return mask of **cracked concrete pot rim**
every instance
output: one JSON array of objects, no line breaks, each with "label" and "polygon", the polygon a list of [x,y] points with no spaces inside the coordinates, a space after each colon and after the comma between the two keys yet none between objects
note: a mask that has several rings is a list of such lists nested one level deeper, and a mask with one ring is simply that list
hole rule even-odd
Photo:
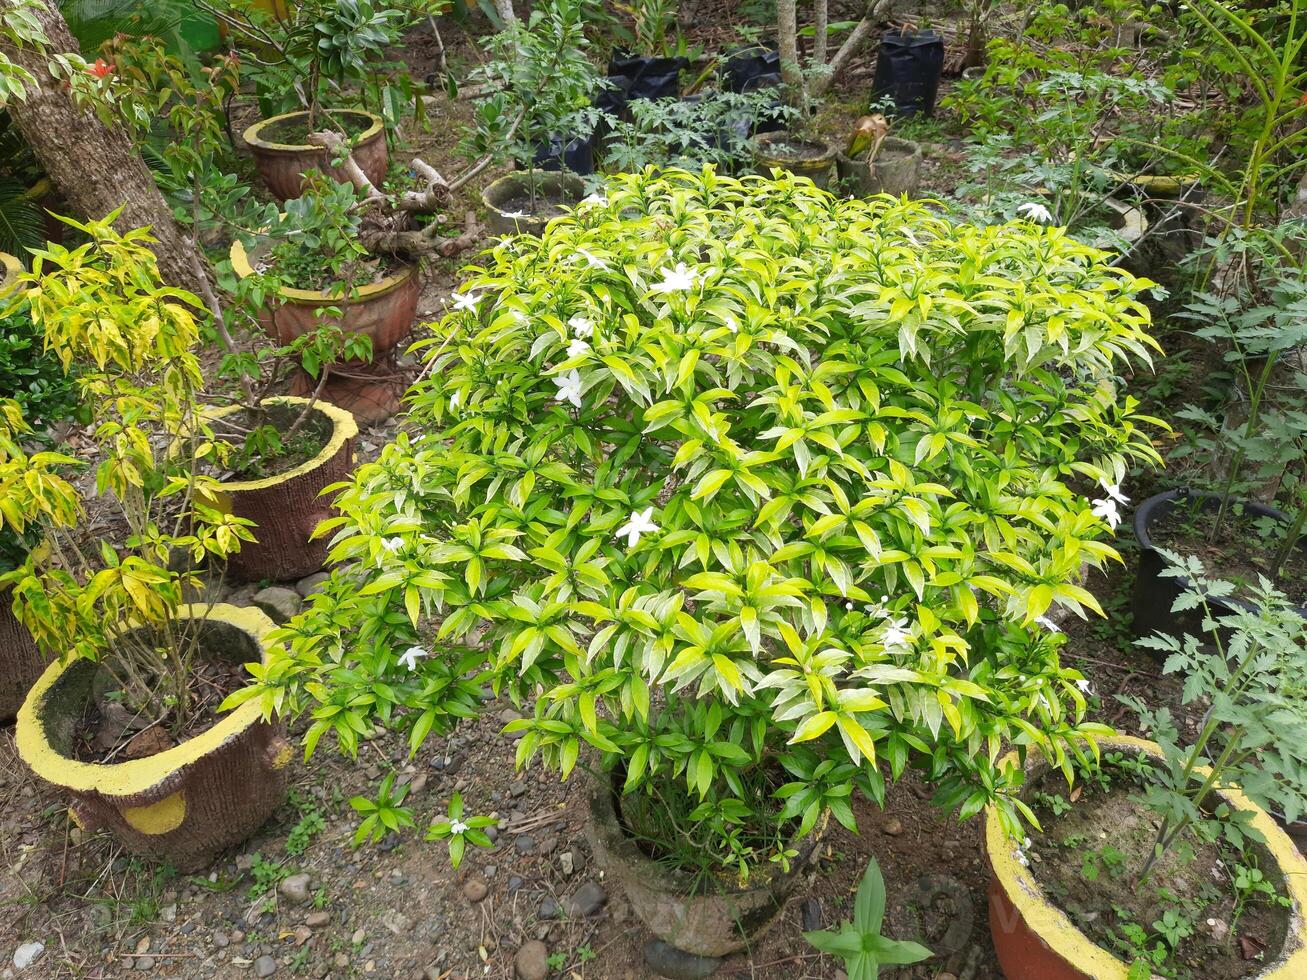
[{"label": "cracked concrete pot rim", "polygon": [[[142,796],[262,720],[262,709],[257,699],[245,702],[220,718],[211,727],[165,751],[144,758],[106,764],[81,762],[57,750],[49,739],[44,713],[47,700],[70,668],[86,662],[77,657],[53,661],[35,683],[19,711],[15,738],[20,759],[40,778],[53,785],[73,792],[94,792],[110,798]],[[268,656],[267,636],[276,626],[260,609],[220,603],[210,604],[196,603],[179,607],[179,618],[199,618],[228,625],[247,635],[258,647],[265,663]]]},{"label": "cracked concrete pot rim", "polygon": [[[992,879],[1028,929],[1056,956],[1092,980],[1125,980],[1131,966],[1096,944],[1075,926],[1068,914],[1046,897],[1029,867],[1018,859],[1019,843],[1005,833],[995,807],[988,807],[984,812],[983,841]],[[1226,788],[1216,791],[1233,807],[1253,814],[1252,825],[1266,837],[1265,845],[1284,876],[1286,888],[1293,903],[1284,947],[1278,959],[1257,976],[1265,980],[1290,980],[1307,976],[1307,923],[1303,922],[1307,904],[1307,863],[1284,832],[1266,812],[1235,788]],[[1161,758],[1161,748],[1149,740],[1119,735],[1096,739],[1100,748],[1123,750]],[[1047,766],[1042,759],[1032,757],[1026,761],[1027,784]],[[1014,752],[1005,761],[1015,760]]]},{"label": "cracked concrete pot rim", "polygon": [[[328,418],[332,424],[332,434],[320,451],[312,458],[290,470],[267,477],[254,480],[223,481],[218,483],[218,489],[225,493],[235,493],[268,489],[286,483],[322,467],[335,457],[349,441],[358,435],[358,426],[353,414],[343,408],[320,399],[313,404],[313,410]],[[268,403],[277,404],[309,405],[310,399],[298,396],[286,395],[266,399]],[[243,406],[238,404],[207,411],[206,418],[218,419],[242,410]]]},{"label": "cracked concrete pot rim", "polygon": [[[260,133],[271,127],[286,121],[310,115],[307,110],[299,110],[259,120],[244,131],[242,137],[249,146],[258,150],[271,153],[325,153],[325,148],[315,144],[295,144],[266,139]],[[365,110],[348,108],[329,110],[329,114],[365,118],[369,125],[353,139],[355,147],[372,141],[384,132],[384,120],[376,114]]]},{"label": "cracked concrete pot rim", "polygon": [[[356,287],[346,294],[336,295],[328,291],[286,287],[277,291],[276,298],[285,303],[296,306],[319,307],[339,307],[356,306],[389,294],[402,287],[417,274],[417,265],[405,264],[396,272],[376,282]],[[237,276],[242,279],[255,274],[249,252],[241,240],[235,239],[229,249],[229,259]]]}]

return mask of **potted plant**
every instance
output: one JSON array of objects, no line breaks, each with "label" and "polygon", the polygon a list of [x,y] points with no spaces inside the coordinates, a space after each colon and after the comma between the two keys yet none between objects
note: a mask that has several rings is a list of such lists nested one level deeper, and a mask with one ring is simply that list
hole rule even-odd
[{"label": "potted plant", "polygon": [[[623,881],[667,884],[677,904],[655,927],[671,945],[695,944],[704,901],[751,912],[714,925],[706,956],[741,946],[777,909],[828,815],[853,828],[850,793],[883,800],[882,769],[897,778],[911,761],[931,771],[941,805],[971,817],[992,801],[1017,821],[1019,766],[996,759],[1001,740],[1016,737],[1055,757],[1105,729],[1082,721],[1081,675],[1059,663],[1060,636],[1039,623],[1055,607],[1098,609],[1076,576],[1113,556],[1099,508],[1054,474],[1073,472],[1114,486],[1130,461],[1156,459],[1131,401],[1114,396],[1107,379],[1128,355],[1151,346],[1139,284],[1084,246],[1034,226],[958,226],[917,202],[841,201],[795,178],[734,180],[709,169],[613,176],[599,199],[534,238],[490,252],[427,348],[428,372],[410,394],[412,429],[352,476],[324,527],[337,568],[306,610],[278,634],[286,648],[243,694],[273,712],[313,711],[305,748],[332,737],[346,753],[375,722],[407,731],[412,750],[478,709],[485,682],[520,705],[518,763],[593,774],[591,841]],[[986,256],[977,278],[941,276],[966,256]],[[367,812],[405,810],[388,791]],[[639,848],[609,846],[615,827]]]},{"label": "potted plant", "polygon": [[990,922],[1000,965],[1011,980],[1053,980],[1076,977],[1221,976],[1298,977],[1307,972],[1307,863],[1267,813],[1270,806],[1296,817],[1307,803],[1307,782],[1302,778],[1307,717],[1299,689],[1307,655],[1307,625],[1268,584],[1259,590],[1255,609],[1222,615],[1209,601],[1230,591],[1231,583],[1205,580],[1201,563],[1171,555],[1188,579],[1185,601],[1202,610],[1205,632],[1230,638],[1211,645],[1193,636],[1159,635],[1141,642],[1167,657],[1167,671],[1185,673],[1184,703],[1201,711],[1196,737],[1185,745],[1168,710],[1127,698],[1157,742],[1121,737],[1101,740],[1102,762],[1081,759],[1088,777],[1069,795],[1065,776],[1032,759],[1025,798],[1041,820],[1037,837],[1010,836],[994,812],[987,816],[985,841],[991,869]]},{"label": "potted plant", "polygon": [[[515,21],[488,42],[490,60],[477,74],[495,91],[478,106],[476,127],[462,146],[468,158],[486,158],[532,167],[543,148],[556,143],[563,148],[577,140],[589,141],[600,116],[592,103],[601,82],[586,53],[589,43],[584,34],[584,20],[578,0],[550,0],[536,9],[529,22]],[[517,170],[491,183],[481,192],[489,229],[498,234],[539,234],[548,221],[586,196],[585,184],[577,174],[566,169],[566,154],[554,158],[558,171]]]},{"label": "potted plant", "polygon": [[[66,470],[86,465],[59,453],[27,453],[9,441],[2,467],[0,530],[40,538],[18,566],[0,577],[0,587],[11,589],[15,613],[53,662],[33,687],[19,715],[17,743],[20,756],[37,775],[72,796],[74,814],[88,827],[106,827],[127,846],[192,871],[257,828],[282,800],[290,752],[277,727],[250,710],[218,720],[217,701],[238,677],[241,662],[260,659],[270,622],[257,611],[192,605],[184,597],[203,588],[201,569],[234,553],[251,535],[246,521],[204,503],[217,489],[203,470],[229,448],[208,425],[201,400],[202,373],[193,349],[200,331],[198,298],[161,282],[146,230],[115,231],[116,212],[101,221],[70,223],[87,240],[73,250],[55,244],[36,252],[25,298],[50,347],[65,365],[83,364],[78,383],[84,397],[96,405],[94,478],[74,481]],[[92,494],[115,530],[89,541],[81,525]]]},{"label": "potted plant", "polygon": [[[246,129],[243,135],[264,183],[278,200],[292,199],[304,193],[303,174],[316,169],[338,180],[347,180],[328,150],[308,137],[323,130],[337,133],[349,143],[355,159],[374,183],[381,184],[388,166],[387,121],[397,122],[397,107],[414,102],[405,71],[385,58],[386,49],[396,43],[406,23],[403,10],[375,6],[368,0],[312,0],[296,4],[287,16],[276,16],[249,0],[199,2],[263,54],[242,68],[244,77],[255,82],[266,108],[279,110]],[[364,103],[370,101],[376,110],[338,105],[352,83],[362,82]],[[299,103],[296,110],[286,112],[284,99]]]},{"label": "potted plant", "polygon": [[836,145],[803,127],[795,129],[786,129],[756,134],[752,139],[752,149],[755,164],[760,174],[766,175],[775,170],[785,171],[811,180],[819,187],[826,187],[838,152]]},{"label": "potted plant", "polygon": [[615,48],[609,59],[608,75],[622,91],[626,100],[673,99],[680,97],[680,73],[690,66],[677,21],[677,0],[634,0],[629,5],[621,4],[618,8],[632,20],[629,27],[619,22],[616,33],[621,47]]},{"label": "potted plant", "polygon": [[921,145],[916,142],[889,136],[890,124],[884,116],[879,113],[859,118],[845,150],[836,155],[836,170],[841,181],[850,186],[861,196],[883,193],[912,196],[917,189],[922,155]]},{"label": "potted plant", "polygon": [[[1197,293],[1181,314],[1197,325],[1192,333],[1216,346],[1235,378],[1235,396],[1221,406],[1187,405],[1179,415],[1198,426],[1188,441],[1172,450],[1173,462],[1196,461],[1203,467],[1190,473],[1197,486],[1160,492],[1141,503],[1134,517],[1134,529],[1141,551],[1132,600],[1138,633],[1196,631],[1193,613],[1173,608],[1185,582],[1169,575],[1164,550],[1201,555],[1222,579],[1236,583],[1230,594],[1213,600],[1223,612],[1247,607],[1246,596],[1262,575],[1276,583],[1307,618],[1307,594],[1302,587],[1307,566],[1307,437],[1307,402],[1294,355],[1303,341],[1302,311],[1307,307],[1307,273],[1296,264],[1284,261],[1280,249],[1293,247],[1268,233],[1247,235],[1234,247],[1244,275],[1220,293],[1210,290]],[[1260,495],[1287,502],[1288,513],[1254,499]]]}]

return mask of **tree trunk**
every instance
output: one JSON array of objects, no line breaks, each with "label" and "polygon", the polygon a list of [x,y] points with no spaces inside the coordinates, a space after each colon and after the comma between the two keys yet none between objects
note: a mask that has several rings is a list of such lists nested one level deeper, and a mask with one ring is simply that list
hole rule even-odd
[{"label": "tree trunk", "polygon": [[495,8],[501,20],[505,26],[512,25],[517,19],[513,7],[512,0],[495,0]]},{"label": "tree trunk", "polygon": [[796,103],[803,104],[804,77],[799,60],[798,45],[796,0],[777,0],[778,27],[777,32],[781,72],[784,82],[793,89]]},{"label": "tree trunk", "polygon": [[867,41],[876,25],[889,15],[894,0],[872,0],[866,12],[844,43],[829,61],[829,70],[814,78],[809,88],[809,95],[814,98],[823,95],[829,90],[838,74],[845,66],[854,53]]},{"label": "tree trunk", "polygon": [[53,78],[47,66],[48,54],[77,52],[78,46],[60,12],[49,0],[43,0],[33,9],[49,41],[46,50],[34,45],[14,46],[0,34],[0,48],[11,61],[27,69],[38,81],[29,88],[26,100],[11,100],[6,108],[19,131],[76,216],[99,219],[120,206],[124,209],[118,224],[122,229],[149,225],[158,242],[153,246],[163,278],[171,284],[194,290],[196,286],[190,246],[182,234],[149,171],[124,128],[107,126],[92,112],[77,107],[63,82]]}]

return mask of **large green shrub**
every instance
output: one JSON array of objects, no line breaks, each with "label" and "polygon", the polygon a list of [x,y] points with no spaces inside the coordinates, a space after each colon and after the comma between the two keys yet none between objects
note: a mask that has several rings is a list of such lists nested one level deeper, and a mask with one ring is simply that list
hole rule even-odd
[{"label": "large green shrub", "polygon": [[830,812],[850,826],[852,789],[882,798],[884,768],[897,778],[911,759],[939,788],[939,802],[969,815],[996,801],[1016,826],[1018,771],[997,761],[1008,744],[1066,764],[1103,727],[1083,722],[1082,675],[1059,664],[1060,635],[1038,622],[1054,607],[1099,609],[1079,575],[1116,555],[1105,539],[1118,514],[1097,485],[1116,487],[1131,460],[1156,460],[1132,400],[1118,397],[1111,374],[1152,347],[1138,281],[1058,230],[1021,222],[986,228],[954,224],[925,202],[838,200],[801,179],[726,179],[709,170],[614,177],[603,198],[552,224],[543,237],[501,240],[471,275],[427,346],[428,371],[412,392],[409,428],[337,496],[340,515],[325,524],[339,570],[281,635],[287,649],[242,697],[262,696],[266,711],[312,710],[307,751],[328,731],[348,753],[378,723],[407,729],[415,752],[429,734],[477,711],[485,680],[527,708],[517,755],[571,773],[586,749],[620,780],[631,829],[717,870],[783,859],[784,841]]}]

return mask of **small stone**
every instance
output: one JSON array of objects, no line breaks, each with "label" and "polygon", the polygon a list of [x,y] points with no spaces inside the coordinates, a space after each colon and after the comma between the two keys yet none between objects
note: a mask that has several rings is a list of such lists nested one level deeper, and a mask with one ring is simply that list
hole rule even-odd
[{"label": "small stone", "polygon": [[564,907],[569,917],[574,918],[585,918],[597,914],[607,902],[607,896],[603,889],[596,883],[592,881],[587,881],[579,887],[575,893],[564,902]]},{"label": "small stone", "polygon": [[1222,919],[1210,918],[1205,922],[1214,940],[1219,943],[1223,943],[1227,935],[1229,927]]},{"label": "small stone", "polygon": [[517,851],[523,855],[530,855],[536,850],[536,842],[533,836],[526,833],[517,836],[514,840],[514,845]]},{"label": "small stone", "polygon": [[266,955],[258,957],[254,962],[253,967],[255,975],[260,978],[264,978],[272,976],[277,970],[277,964],[273,957]]},{"label": "small stone", "polygon": [[723,961],[719,958],[698,956],[681,950],[656,938],[645,942],[644,951],[645,962],[655,974],[668,980],[703,980],[715,972]]},{"label": "small stone", "polygon": [[338,969],[344,970],[349,967],[350,961],[349,956],[343,952],[337,952],[333,959],[334,966]]},{"label": "small stone", "polygon": [[306,925],[302,925],[295,928],[294,933],[295,946],[303,946],[313,935],[312,930]]},{"label": "small stone", "polygon": [[488,879],[493,879],[497,873],[498,870],[497,865],[491,864],[483,866],[483,874]]},{"label": "small stone", "polygon": [[311,900],[311,876],[305,872],[286,877],[278,886],[278,894],[293,905],[307,905]]},{"label": "small stone", "polygon": [[428,781],[428,775],[425,773],[420,773],[410,782],[410,787],[409,796],[415,796],[420,794],[426,786]]},{"label": "small stone", "polygon": [[513,894],[522,888],[524,883],[523,879],[519,876],[514,875],[509,878],[507,888],[509,894]]},{"label": "small stone", "polygon": [[295,586],[295,591],[301,596],[306,598],[311,594],[320,590],[323,584],[328,581],[330,577],[328,573],[324,572],[317,572],[300,579]]},{"label": "small stone", "polygon": [[135,958],[134,969],[142,972],[152,970],[155,965],[155,958],[147,955]]},{"label": "small stone", "polygon": [[293,589],[277,586],[270,586],[255,593],[251,600],[253,604],[267,614],[275,623],[284,624],[298,613],[303,605],[303,599],[299,593]]},{"label": "small stone", "polygon": [[226,948],[230,943],[230,938],[225,931],[218,930],[213,933],[212,938],[213,944],[218,948]]},{"label": "small stone", "polygon": [[544,943],[536,939],[523,945],[517,952],[514,958],[514,970],[517,980],[545,980],[549,973],[548,956],[548,949]]},{"label": "small stone", "polygon": [[498,828],[492,825],[484,828],[484,832],[492,844],[497,842],[499,834]]},{"label": "small stone", "polygon": [[253,869],[254,857],[252,854],[243,854],[236,857],[235,862],[235,867],[238,872],[247,872]]},{"label": "small stone", "polygon": [[477,903],[485,899],[488,893],[488,887],[483,879],[472,877],[467,880],[463,887],[463,894],[470,902]]},{"label": "small stone", "polygon": [[802,914],[803,930],[808,931],[814,931],[822,929],[822,912],[820,900],[814,898],[809,898],[802,903]]},{"label": "small stone", "polygon": [[547,896],[540,905],[539,914],[542,919],[551,919],[557,917],[559,911],[559,907],[553,898]]},{"label": "small stone", "polygon": [[901,834],[903,830],[902,822],[896,817],[891,817],[882,827],[883,832],[890,836],[897,836]]},{"label": "small stone", "polygon": [[305,923],[309,928],[321,928],[327,926],[331,921],[332,917],[330,912],[324,910],[310,913],[306,918]]},{"label": "small stone", "polygon": [[510,795],[514,798],[522,797],[528,789],[524,780],[519,779],[510,785]]},{"label": "small stone", "polygon": [[559,841],[557,835],[551,835],[540,840],[537,847],[537,853],[543,856],[547,856],[551,854],[556,850]]},{"label": "small stone", "polygon": [[575,863],[572,851],[561,852],[559,860],[561,868],[564,874],[568,876],[573,875],[575,868]]},{"label": "small stone", "polygon": [[382,920],[384,926],[393,934],[397,936],[402,936],[407,934],[412,930],[413,922],[408,916],[394,909],[390,909],[383,913]]},{"label": "small stone", "polygon": [[362,946],[366,939],[366,933],[364,929],[360,928],[354,932],[351,938],[351,944],[358,946]]}]

